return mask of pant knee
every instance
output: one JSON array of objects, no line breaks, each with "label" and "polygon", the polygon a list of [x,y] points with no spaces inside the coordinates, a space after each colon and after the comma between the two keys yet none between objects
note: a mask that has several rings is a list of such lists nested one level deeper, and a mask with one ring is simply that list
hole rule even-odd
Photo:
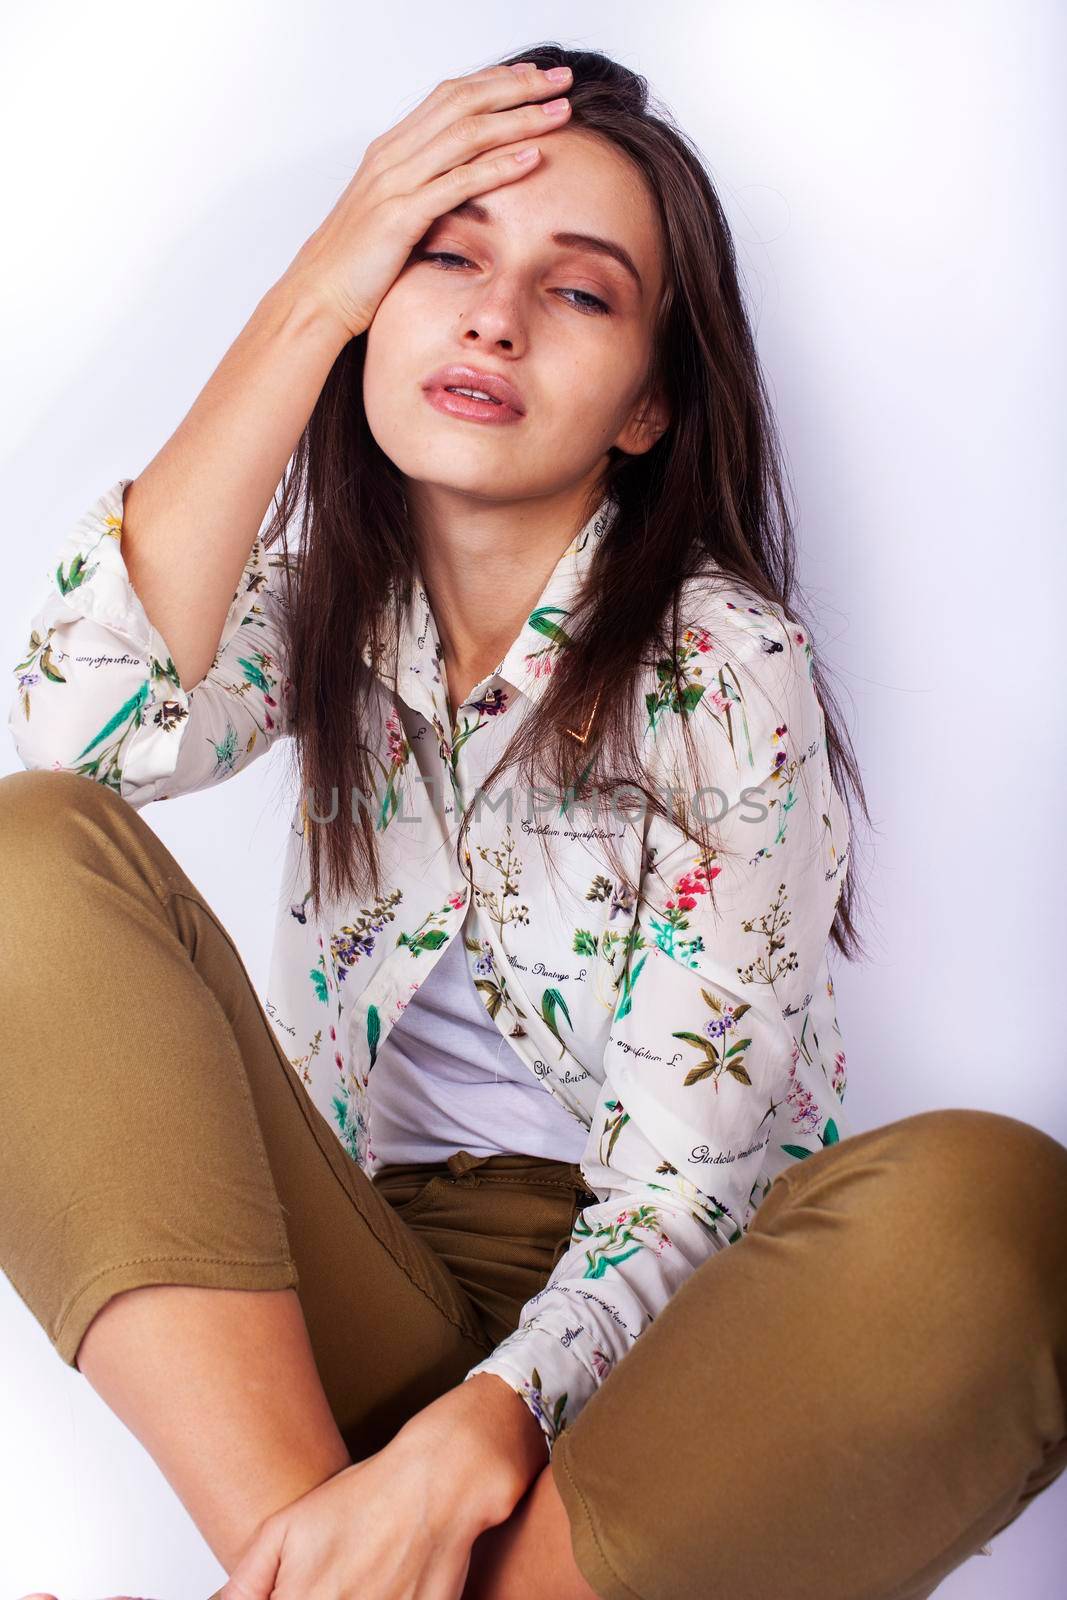
[{"label": "pant knee", "polygon": [[28,842],[43,837],[52,838],[76,817],[99,810],[110,811],[127,805],[116,792],[105,785],[66,769],[24,769],[0,777],[0,840],[9,849],[23,850]]},{"label": "pant knee", "polygon": [[[958,1187],[964,1197],[985,1196],[988,1200],[999,1196],[1002,1203],[1013,1196],[1024,1198],[1044,1196],[1051,1207],[1067,1208],[1067,1149],[1049,1133],[1029,1122],[1007,1114],[971,1107],[937,1109],[918,1114],[893,1125],[902,1137],[910,1165]],[[1059,1213],[1067,1227],[1067,1214]]]},{"label": "pant knee", "polygon": [[10,929],[25,928],[28,919],[38,920],[42,913],[58,919],[80,894],[78,864],[112,870],[108,863],[133,857],[128,829],[147,826],[132,807],[113,790],[89,778],[66,769],[26,769],[0,777],[0,919]]},{"label": "pant knee", "polygon": [[1067,1339],[1067,1149],[1043,1129],[1013,1116],[977,1108],[949,1108],[920,1114],[897,1125],[905,1141],[906,1158],[896,1165],[903,1182],[913,1185],[930,1227],[937,1228],[966,1280],[985,1286],[982,1294],[992,1303],[1014,1296],[1022,1332],[1044,1324],[1057,1338]]},{"label": "pant knee", "polygon": [[1050,1134],[1020,1118],[979,1108],[955,1107],[921,1112],[860,1133],[806,1161],[793,1178],[793,1200],[851,1214],[858,1248],[871,1260],[890,1261],[899,1257],[901,1238],[910,1240],[962,1284],[973,1283],[995,1300],[999,1284],[1023,1296],[1035,1293],[1067,1316],[1067,1149]]}]

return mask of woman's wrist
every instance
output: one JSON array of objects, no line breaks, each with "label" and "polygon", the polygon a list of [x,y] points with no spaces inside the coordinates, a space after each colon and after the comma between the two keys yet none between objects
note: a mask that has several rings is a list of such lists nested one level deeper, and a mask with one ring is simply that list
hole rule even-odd
[{"label": "woman's wrist", "polygon": [[459,1392],[470,1391],[470,1410],[475,1440],[484,1445],[487,1440],[490,1453],[495,1444],[517,1468],[523,1484],[519,1497],[548,1462],[548,1448],[545,1435],[535,1415],[519,1394],[501,1377],[492,1373],[478,1373],[459,1386]]},{"label": "woman's wrist", "polygon": [[477,1533],[506,1520],[548,1461],[547,1441],[535,1416],[519,1395],[496,1374],[479,1373],[445,1393],[409,1420],[398,1432],[395,1443],[406,1437],[415,1447],[447,1469],[447,1482],[456,1486]]}]

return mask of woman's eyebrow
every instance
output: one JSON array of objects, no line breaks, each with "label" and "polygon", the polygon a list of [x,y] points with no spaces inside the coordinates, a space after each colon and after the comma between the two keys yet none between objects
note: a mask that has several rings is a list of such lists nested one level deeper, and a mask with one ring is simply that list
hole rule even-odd
[{"label": "woman's eyebrow", "polygon": [[[616,260],[636,282],[639,293],[643,293],[643,283],[639,272],[629,252],[617,242],[580,232],[558,231],[549,236],[552,242],[560,246],[607,256]],[[481,223],[489,224],[497,220],[489,209],[476,200],[468,199],[447,212],[440,214],[439,220],[449,217],[456,217]]]}]

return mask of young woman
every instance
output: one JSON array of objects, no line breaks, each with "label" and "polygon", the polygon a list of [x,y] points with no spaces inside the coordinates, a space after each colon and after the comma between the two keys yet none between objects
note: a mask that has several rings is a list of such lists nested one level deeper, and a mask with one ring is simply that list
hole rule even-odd
[{"label": "young woman", "polygon": [[[109,488],[69,535],[17,671],[9,727],[27,769],[0,781],[5,893],[2,1266],[51,1341],[147,1446],[230,1575],[225,1600],[588,1597],[924,1596],[1064,1468],[1067,1152],[1037,1128],[977,1109],[934,1110],[859,1135],[850,1131],[828,947],[856,956],[847,792],[863,793],[795,592],[793,540],[775,438],[725,221],[702,164],[634,74],[602,55],[547,45],[441,86],[371,146],[341,200],[264,298],[174,436],[140,476]],[[300,775],[265,1006],[209,904],[137,811],[225,780],[286,737]],[[280,539],[301,510],[298,550]]]}]

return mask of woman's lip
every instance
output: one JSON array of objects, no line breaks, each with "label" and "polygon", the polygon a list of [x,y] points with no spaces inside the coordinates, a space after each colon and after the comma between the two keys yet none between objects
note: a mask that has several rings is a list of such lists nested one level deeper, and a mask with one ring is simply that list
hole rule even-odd
[{"label": "woman's lip", "polygon": [[467,395],[454,393],[442,385],[434,385],[423,389],[424,396],[430,404],[445,414],[476,421],[499,425],[520,422],[524,415],[505,403],[479,400]]}]

